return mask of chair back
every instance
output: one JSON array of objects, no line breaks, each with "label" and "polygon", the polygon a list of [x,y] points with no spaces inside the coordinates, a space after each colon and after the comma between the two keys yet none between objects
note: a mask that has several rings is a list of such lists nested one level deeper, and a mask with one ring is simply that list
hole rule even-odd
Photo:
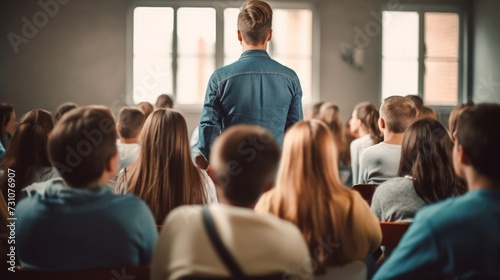
[{"label": "chair back", "polygon": [[88,279],[97,280],[124,279],[145,280],[149,280],[150,274],[150,269],[149,265],[143,265],[139,266],[134,266],[117,268],[85,270],[63,271],[48,271],[20,268],[16,269],[16,272],[11,275],[13,280],[90,280]]},{"label": "chair back", "polygon": [[360,193],[361,196],[366,200],[369,205],[371,205],[372,198],[375,191],[378,186],[377,184],[357,184],[352,186],[352,189],[355,190]]},{"label": "chair back", "polygon": [[411,224],[412,223],[392,222],[380,222],[380,225],[382,233],[382,244],[380,245],[390,248],[395,248],[398,244],[402,237],[405,233]]}]

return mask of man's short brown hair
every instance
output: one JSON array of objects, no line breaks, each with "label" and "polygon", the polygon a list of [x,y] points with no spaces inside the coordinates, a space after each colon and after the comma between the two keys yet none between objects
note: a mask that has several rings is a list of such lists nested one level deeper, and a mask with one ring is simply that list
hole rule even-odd
[{"label": "man's short brown hair", "polygon": [[417,114],[417,110],[413,101],[406,97],[398,96],[392,96],[385,99],[384,100],[382,105],[380,111],[381,118],[383,118],[386,124],[388,130],[395,133],[404,133],[409,126],[415,121]]},{"label": "man's short brown hair", "polygon": [[223,189],[225,197],[233,203],[240,205],[250,205],[256,203],[268,184],[273,180],[276,173],[281,153],[278,145],[271,134],[263,128],[253,125],[235,125],[224,131],[215,141],[211,153],[211,164],[218,186]]},{"label": "man's short brown hair", "polygon": [[238,28],[242,35],[243,39],[247,44],[254,45],[262,44],[266,41],[272,26],[272,20],[273,12],[270,6],[266,2],[258,0],[249,0],[244,2],[240,9],[240,12],[238,16]]},{"label": "man's short brown hair", "polygon": [[140,109],[125,107],[119,111],[118,117],[119,133],[121,138],[135,138],[140,132],[144,124],[146,118],[144,113]]},{"label": "man's short brown hair", "polygon": [[113,114],[109,108],[102,106],[87,106],[74,109],[64,115],[56,125],[50,135],[48,143],[48,151],[52,164],[56,167],[63,178],[71,187],[83,188],[89,186],[101,177],[109,161],[117,152],[116,140],[117,136]]}]

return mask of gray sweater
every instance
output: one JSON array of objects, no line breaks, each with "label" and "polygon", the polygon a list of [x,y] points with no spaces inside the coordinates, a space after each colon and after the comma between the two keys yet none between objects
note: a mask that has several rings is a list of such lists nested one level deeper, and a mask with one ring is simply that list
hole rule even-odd
[{"label": "gray sweater", "polygon": [[383,142],[369,147],[368,147],[363,151],[360,162],[359,178],[358,183],[363,184],[381,184],[390,179],[397,177],[397,174],[399,166],[401,153],[401,145],[388,144]]},{"label": "gray sweater", "polygon": [[371,209],[380,221],[395,222],[412,222],[417,211],[421,208],[427,205],[416,193],[411,179],[398,177],[390,180],[380,185],[376,190],[372,199]]},{"label": "gray sweater", "polygon": [[352,141],[350,145],[351,160],[352,172],[352,176],[353,180],[352,184],[360,184],[359,180],[360,176],[359,175],[360,159],[363,151],[368,147],[372,146],[373,142],[369,134],[360,137]]}]

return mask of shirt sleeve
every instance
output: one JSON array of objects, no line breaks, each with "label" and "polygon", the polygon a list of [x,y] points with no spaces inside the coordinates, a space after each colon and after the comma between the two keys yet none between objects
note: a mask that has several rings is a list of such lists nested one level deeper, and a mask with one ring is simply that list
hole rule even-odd
[{"label": "shirt sleeve", "polygon": [[207,89],[203,109],[201,115],[199,129],[198,147],[200,152],[207,161],[208,163],[211,146],[216,138],[220,133],[222,126],[222,110],[218,88],[218,85],[215,72],[211,77]]},{"label": "shirt sleeve", "polygon": [[377,272],[373,279],[433,279],[440,275],[440,253],[438,247],[438,243],[432,227],[426,218],[417,214],[416,219],[405,234],[399,244],[388,259]]},{"label": "shirt sleeve", "polygon": [[301,88],[300,83],[297,78],[296,92],[292,99],[289,109],[286,121],[285,130],[285,131],[292,126],[297,122],[303,119],[302,98],[303,93]]},{"label": "shirt sleeve", "polygon": [[367,164],[366,163],[367,159],[365,151],[361,154],[359,165],[358,182],[358,184],[367,184],[368,182],[368,172],[366,169]]}]

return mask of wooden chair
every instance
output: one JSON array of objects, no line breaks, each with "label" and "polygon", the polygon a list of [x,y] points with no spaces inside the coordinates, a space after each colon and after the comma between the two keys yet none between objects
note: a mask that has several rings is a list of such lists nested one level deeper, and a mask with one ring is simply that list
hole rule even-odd
[{"label": "wooden chair", "polygon": [[86,270],[64,271],[45,271],[21,268],[16,269],[16,273],[11,273],[11,279],[16,280],[90,280],[88,279],[97,280],[107,280],[114,279],[118,280],[122,279],[149,280],[150,274],[150,269],[149,265],[140,265],[142,266],[137,266],[103,269]]},{"label": "wooden chair", "polygon": [[162,226],[164,225],[158,225],[156,226],[157,228],[158,233],[160,233],[162,229]]},{"label": "wooden chair", "polygon": [[375,191],[378,186],[377,184],[357,184],[352,186],[352,189],[358,191],[361,195],[367,202],[370,206],[371,204],[372,198]]},{"label": "wooden chair", "polygon": [[380,225],[382,233],[382,246],[386,246],[388,248],[395,248],[398,244],[402,237],[405,233],[411,224],[412,223],[390,222],[380,222]]}]

